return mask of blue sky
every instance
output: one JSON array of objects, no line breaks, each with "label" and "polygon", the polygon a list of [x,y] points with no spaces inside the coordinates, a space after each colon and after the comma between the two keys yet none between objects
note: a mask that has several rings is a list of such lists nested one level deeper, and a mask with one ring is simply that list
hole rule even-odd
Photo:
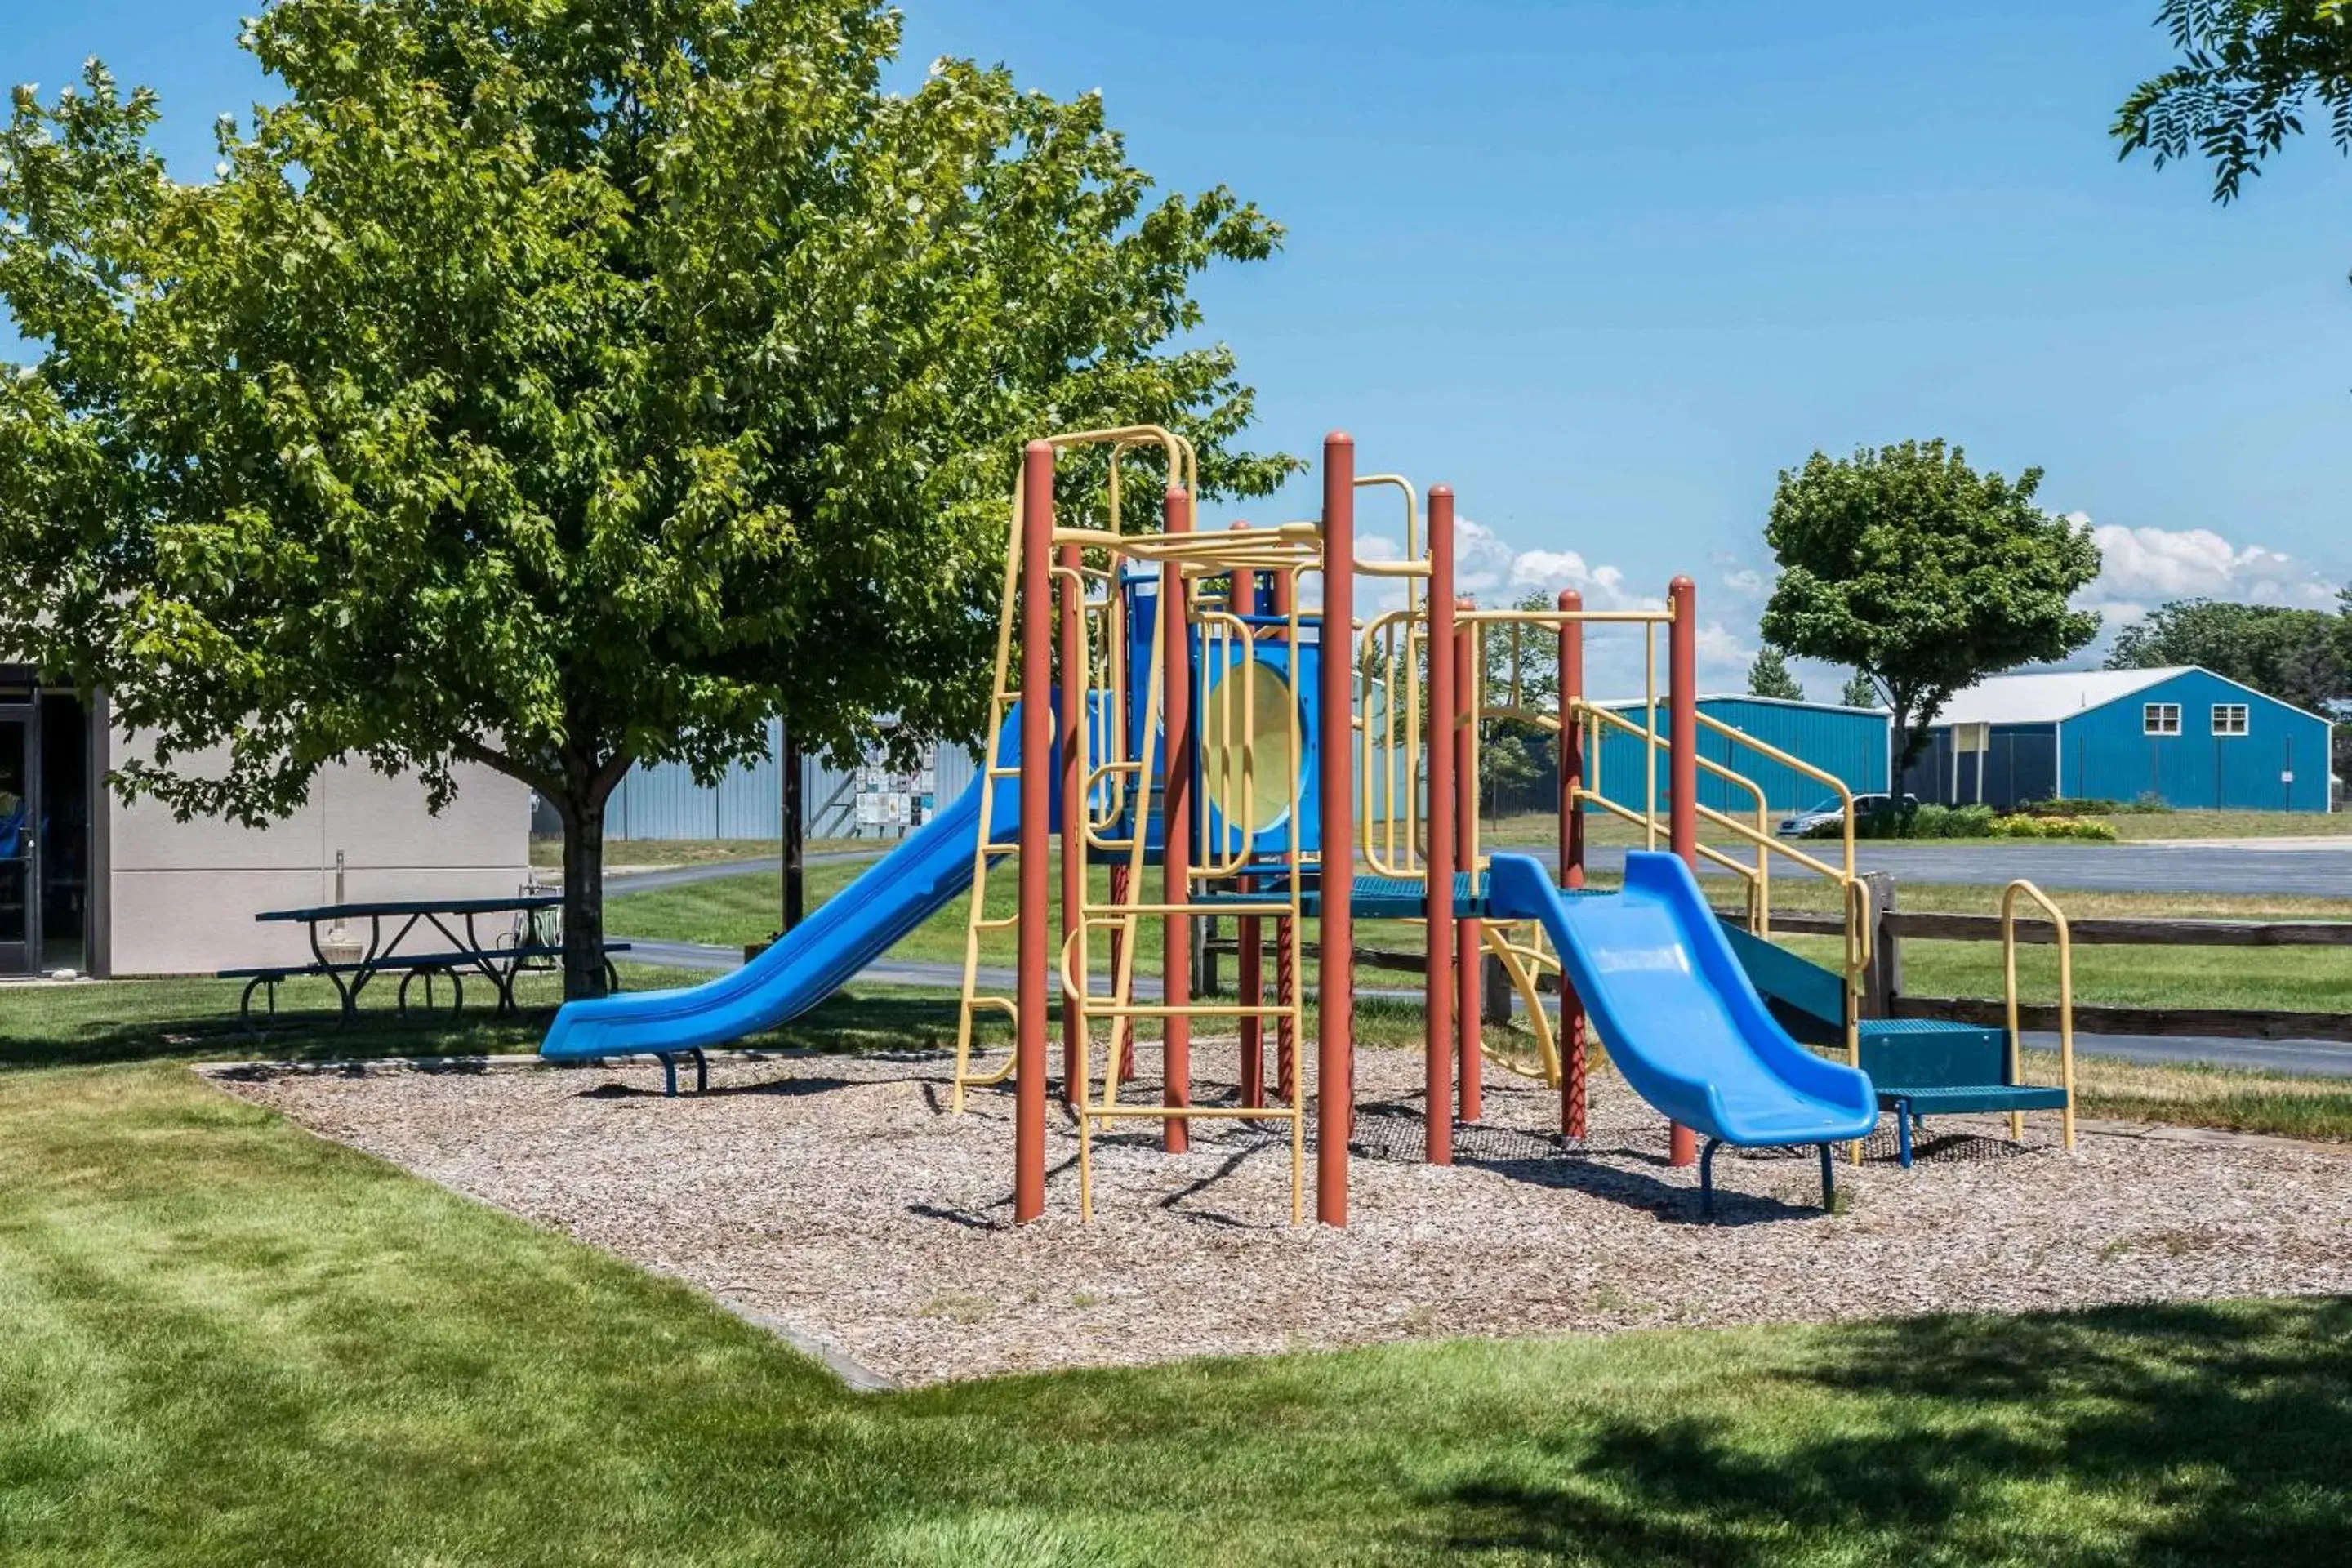
[{"label": "blue sky", "polygon": [[[2352,574],[2352,170],[2319,140],[2294,148],[2232,209],[2212,206],[2201,170],[2117,163],[2105,129],[2122,94],[2169,58],[2149,0],[1938,6],[1503,0],[1145,5],[1054,0],[908,0],[910,62],[949,52],[1009,63],[1026,83],[1060,95],[1098,87],[1138,163],[1176,190],[1227,183],[1289,227],[1277,260],[1213,275],[1202,287],[1213,333],[1234,343],[1261,398],[1264,441],[1308,453],[1328,427],[1349,428],[1366,464],[1454,483],[1475,529],[1464,544],[1490,596],[1533,583],[1640,598],[1682,570],[1699,579],[1712,679],[1732,681],[1751,647],[1769,563],[1759,535],[1776,472],[1813,450],[1943,434],[1984,466],[2046,468],[2043,500],[2099,525],[2110,567],[2087,598],[2115,616],[2189,593],[2314,603]],[[269,90],[233,43],[243,0],[86,0],[0,21],[0,74],[55,89],[92,52],[164,96],[164,146],[185,178],[210,169],[209,121]],[[1305,487],[1255,514],[1305,515]]]}]

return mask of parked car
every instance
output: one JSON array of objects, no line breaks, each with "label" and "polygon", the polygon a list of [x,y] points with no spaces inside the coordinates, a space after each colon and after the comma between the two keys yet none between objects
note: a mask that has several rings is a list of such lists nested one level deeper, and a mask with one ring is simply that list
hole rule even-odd
[{"label": "parked car", "polygon": [[[1841,799],[1832,797],[1785,817],[1777,825],[1776,833],[1782,837],[1802,837],[1818,826],[1839,824],[1843,821],[1844,805]],[[1853,798],[1855,808],[1864,817],[1895,808],[1894,797],[1885,792],[1856,795]],[[1919,803],[1916,795],[1906,794],[1900,799],[1900,809],[1915,810]]]}]

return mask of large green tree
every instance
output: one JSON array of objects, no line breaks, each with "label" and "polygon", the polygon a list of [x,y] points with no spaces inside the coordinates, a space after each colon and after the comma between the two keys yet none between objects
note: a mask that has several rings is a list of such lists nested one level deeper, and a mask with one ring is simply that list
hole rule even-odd
[{"label": "large green tree", "polygon": [[1927,728],[1952,695],[1986,676],[2026,663],[2063,658],[2088,643],[2099,630],[2099,616],[2070,607],[2069,597],[2096,575],[2101,558],[2088,528],[2051,514],[2033,502],[2042,471],[2029,468],[2015,480],[1969,468],[1962,451],[1937,439],[1861,450],[1843,460],[1815,451],[1800,470],[1781,472],[1764,535],[1781,571],[1762,618],[1763,636],[1774,645],[1801,656],[1851,666],[1871,681],[1892,712],[1898,749],[1896,777],[1926,745]]},{"label": "large green tree", "polygon": [[864,0],[278,0],[241,37],[285,96],[220,129],[215,180],[175,183],[150,145],[154,95],[122,91],[100,64],[47,104],[20,89],[0,144],[0,291],[37,356],[0,384],[0,641],[110,699],[151,754],[116,780],[182,811],[259,822],[291,809],[331,758],[418,773],[440,804],[460,763],[525,780],[563,816],[568,992],[598,990],[604,805],[634,763],[679,759],[705,776],[762,750],[770,719],[839,758],[887,731],[900,748],[975,735],[984,718],[1010,479],[1021,439],[1055,428],[1157,420],[1194,437],[1210,494],[1267,492],[1288,464],[1234,448],[1252,405],[1227,350],[1199,338],[1190,281],[1211,262],[1267,256],[1279,231],[1227,191],[1156,197],[1091,95],[1058,102],[964,60],[889,88],[898,16]]}]

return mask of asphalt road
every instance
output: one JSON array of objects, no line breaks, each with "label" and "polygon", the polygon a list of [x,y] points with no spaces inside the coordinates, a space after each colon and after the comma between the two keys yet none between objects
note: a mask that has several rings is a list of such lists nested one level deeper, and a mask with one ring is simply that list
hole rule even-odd
[{"label": "asphalt road", "polygon": [[[1900,881],[1999,886],[2022,877],[2048,888],[2110,891],[2263,894],[2352,899],[2352,837],[2340,841],[2273,846],[2218,847],[2207,844],[2176,846],[2155,842],[2112,845],[2019,842],[1869,844],[1857,849],[1861,869],[1890,871]],[[607,872],[607,892],[615,894],[674,887],[750,874],[780,875],[780,860],[771,858],[635,872]],[[1626,849],[1597,847],[1589,851],[1588,865],[1596,871],[1621,872]],[[834,851],[807,857],[810,866],[877,859],[888,847],[872,850]],[[1549,864],[1555,857],[1549,849],[1525,849]],[[1708,866],[1707,874],[1729,875]]]},{"label": "asphalt road", "polygon": [[[2299,1076],[2352,1078],[2352,1046],[2326,1042],[2079,1035],[2076,1043],[2079,1054],[2111,1058],[2146,1065],[2212,1064]],[[740,952],[720,946],[636,940],[629,956],[639,961],[680,969],[726,973],[742,966]],[[884,959],[866,968],[859,977],[877,984],[955,990],[961,985],[960,966],[951,963]],[[1013,971],[983,967],[982,984],[1000,993],[1009,993],[1016,984]],[[1137,994],[1154,998],[1160,994],[1156,977],[1138,975]],[[2056,1036],[2027,1035],[2030,1044],[2055,1049]],[[1368,987],[1362,994],[1419,994],[1412,990]]]}]

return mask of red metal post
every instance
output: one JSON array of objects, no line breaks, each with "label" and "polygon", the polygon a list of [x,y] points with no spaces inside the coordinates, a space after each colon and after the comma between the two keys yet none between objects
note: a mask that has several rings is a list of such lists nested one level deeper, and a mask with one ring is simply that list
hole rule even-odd
[{"label": "red metal post", "polygon": [[1023,637],[1020,655],[1019,897],[1016,1058],[1014,1216],[1018,1224],[1036,1219],[1044,1214],[1050,900],[1047,870],[1050,837],[1051,659],[1054,612],[1051,536],[1054,524],[1054,447],[1043,440],[1030,443],[1024,452],[1023,531]]},{"label": "red metal post", "polygon": [[[1066,942],[1083,920],[1087,863],[1085,843],[1086,811],[1084,780],[1088,760],[1087,688],[1082,588],[1075,574],[1082,561],[1079,547],[1072,543],[1060,548],[1059,563],[1066,574],[1058,579],[1059,631],[1060,841],[1060,934]],[[1065,1005],[1063,1019],[1063,1096],[1066,1103],[1076,1105],[1083,1093],[1081,1063],[1082,1023],[1077,1009]]]},{"label": "red metal post", "polygon": [[[1293,1019],[1286,1014],[1277,1019],[1276,1100],[1288,1104],[1295,1093],[1297,1044]],[[1286,1006],[1296,1001],[1298,979],[1292,958],[1293,921],[1286,915],[1276,920],[1276,1000]],[[1266,602],[1269,614],[1286,618],[1286,626],[1272,633],[1276,638],[1287,642],[1286,618],[1292,608],[1293,580],[1288,571],[1271,574]],[[1302,736],[1302,744],[1316,744],[1318,737]],[[1294,665],[1292,684],[1295,689],[1296,671]]]},{"label": "red metal post", "polygon": [[1318,1221],[1342,1226],[1348,1218],[1349,1141],[1352,1121],[1352,897],[1354,837],[1353,597],[1355,450],[1351,437],[1334,431],[1324,441],[1322,514],[1323,596],[1320,623],[1319,808],[1320,874],[1317,1176]]},{"label": "red metal post", "polygon": [[[1163,567],[1160,595],[1165,746],[1163,803],[1163,902],[1173,906],[1189,902],[1193,783],[1197,754],[1192,710],[1193,665],[1183,576],[1172,561]],[[1163,920],[1164,1002],[1175,1009],[1189,1006],[1193,1000],[1190,917],[1170,914]],[[1180,1109],[1190,1102],[1190,1017],[1178,1011],[1163,1018],[1163,1106]],[[1171,482],[1165,492],[1163,531],[1171,535],[1192,529],[1191,498]],[[1189,1122],[1180,1117],[1165,1121],[1163,1146],[1171,1154],[1189,1149]]]},{"label": "red metal post", "polygon": [[1455,660],[1442,654],[1455,642],[1454,521],[1454,497],[1450,488],[1440,484],[1429,491],[1428,645],[1433,653],[1428,664],[1426,805],[1425,1154],[1428,1163],[1451,1164],[1453,1142],[1454,1009],[1456,982],[1453,893],[1457,856],[1454,818],[1456,789],[1454,735],[1457,700]]},{"label": "red metal post", "polygon": [[[1585,884],[1585,820],[1577,795],[1584,781],[1583,735],[1575,709],[1584,693],[1582,622],[1564,621],[1558,631],[1560,729],[1559,754],[1559,858],[1561,887],[1574,891]],[[1559,1044],[1561,1054],[1561,1128],[1565,1136],[1580,1139],[1588,1135],[1587,1068],[1583,1008],[1562,973]],[[1580,592],[1568,588],[1558,595],[1557,608],[1565,613],[1581,612],[1582,605]]]},{"label": "red metal post", "polygon": [[[1482,1115],[1483,1062],[1481,1005],[1481,966],[1483,959],[1483,922],[1474,918],[1457,921],[1455,942],[1456,1034],[1459,1121],[1475,1123]],[[1456,702],[1466,721],[1454,730],[1454,831],[1457,857],[1469,862],[1469,847],[1475,844],[1479,790],[1475,747],[1478,713],[1478,673],[1473,668],[1474,628],[1464,625],[1453,638]],[[1475,609],[1475,599],[1464,597],[1457,603],[1460,609]]]},{"label": "red metal post", "polygon": [[[1255,1007],[1263,1002],[1263,929],[1259,916],[1244,915],[1236,918],[1236,987],[1239,1004]],[[1240,1089],[1244,1106],[1257,1107],[1264,1104],[1263,1017],[1245,1016],[1238,1019]],[[1237,616],[1256,615],[1259,595],[1256,573],[1237,569],[1233,575],[1231,607]],[[1254,659],[1255,634],[1254,626],[1242,652],[1244,659]],[[1227,746],[1254,742],[1255,737],[1245,739],[1229,734],[1223,738]],[[1246,677],[1250,672],[1244,668],[1223,672],[1226,679]],[[1236,531],[1247,530],[1247,521],[1238,521],[1233,525]],[[1255,759],[1254,766],[1268,766],[1271,759]],[[1255,878],[1245,885],[1255,888]]]},{"label": "red metal post", "polygon": [[[1695,583],[1687,576],[1676,576],[1670,584],[1668,599],[1674,615],[1669,639],[1669,826],[1671,850],[1697,873],[1696,634]],[[1688,1129],[1675,1124],[1670,1130],[1670,1163],[1675,1165],[1692,1165],[1697,1159],[1695,1134]]]}]

